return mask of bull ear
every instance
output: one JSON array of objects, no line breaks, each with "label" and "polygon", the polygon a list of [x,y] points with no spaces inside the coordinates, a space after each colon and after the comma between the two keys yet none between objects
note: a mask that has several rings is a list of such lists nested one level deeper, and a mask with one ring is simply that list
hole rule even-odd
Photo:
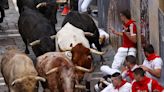
[{"label": "bull ear", "polygon": [[36,80],[46,82],[46,79],[42,77],[36,76],[38,77],[35,77]]}]

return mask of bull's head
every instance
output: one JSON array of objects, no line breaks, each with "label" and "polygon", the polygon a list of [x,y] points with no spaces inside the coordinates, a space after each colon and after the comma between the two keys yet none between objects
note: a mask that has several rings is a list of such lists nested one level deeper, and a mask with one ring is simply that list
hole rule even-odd
[{"label": "bull's head", "polygon": [[11,85],[12,86],[10,91],[13,92],[37,92],[38,88],[38,81],[44,81],[45,83],[46,80],[44,78],[35,76],[26,76],[28,77],[24,77],[14,80]]},{"label": "bull's head", "polygon": [[[49,37],[42,37],[41,39],[40,37],[39,44],[37,42],[37,46],[36,44],[33,46],[32,47],[36,56],[39,56],[47,52],[54,51],[55,51],[55,42],[53,41],[54,40]],[[39,48],[40,51],[34,51],[37,49],[38,50]],[[35,41],[34,40],[34,42],[35,42]],[[39,52],[39,53],[38,54],[38,52]]]},{"label": "bull's head", "polygon": [[[52,92],[73,92],[75,84],[75,80],[74,67],[72,63],[71,64],[67,61],[62,58],[58,58],[56,59],[60,61],[58,62],[56,62],[55,65],[56,67],[53,68],[46,73],[46,74],[48,77],[48,83],[52,85],[54,86],[51,88],[49,87],[51,91]],[[53,79],[53,84],[52,82]],[[59,91],[56,91],[57,90]]]},{"label": "bull's head", "polygon": [[[90,49],[89,49],[85,47],[80,43],[81,44],[78,44],[74,47],[73,47],[71,51],[72,55],[72,61],[75,66],[77,66],[75,65],[79,66],[89,69],[91,68],[92,60],[91,56]],[[85,72],[81,71],[78,71],[76,72],[78,76],[78,79],[82,79],[83,76]]]}]

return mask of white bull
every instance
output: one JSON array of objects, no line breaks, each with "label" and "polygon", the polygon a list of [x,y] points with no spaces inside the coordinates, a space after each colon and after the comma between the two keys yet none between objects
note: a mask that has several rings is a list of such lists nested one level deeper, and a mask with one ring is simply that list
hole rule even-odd
[{"label": "white bull", "polygon": [[59,51],[65,51],[70,50],[79,43],[81,43],[84,47],[89,48],[91,52],[102,55],[103,53],[104,55],[104,52],[100,52],[96,50],[90,48],[89,42],[86,38],[85,36],[87,35],[88,36],[93,36],[93,34],[91,33],[84,32],[84,31],[74,26],[69,23],[68,23],[64,25],[61,30],[58,31],[56,35],[56,50]]},{"label": "white bull", "polygon": [[68,23],[63,27],[62,28],[62,29],[57,32],[56,37],[56,50],[59,51],[64,51],[72,49],[72,47],[76,46],[78,43],[83,43],[81,44],[87,48],[90,48],[89,42],[86,38],[84,33],[83,30],[82,30],[78,28],[77,28],[69,23]]}]

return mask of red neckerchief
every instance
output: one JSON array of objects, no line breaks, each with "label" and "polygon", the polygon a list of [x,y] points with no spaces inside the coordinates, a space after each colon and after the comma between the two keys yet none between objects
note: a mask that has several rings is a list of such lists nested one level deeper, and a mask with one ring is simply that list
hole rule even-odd
[{"label": "red neckerchief", "polygon": [[133,20],[131,19],[125,24],[124,25],[125,27],[129,27],[130,24],[136,21]]},{"label": "red neckerchief", "polygon": [[161,56],[159,56],[154,53],[152,54],[150,54],[147,58],[148,61],[154,60],[155,58],[159,58]]},{"label": "red neckerchief", "polygon": [[133,72],[129,69],[127,72],[127,74],[130,78],[132,81],[134,78]]},{"label": "red neckerchief", "polygon": [[127,81],[123,80],[122,81],[121,85],[115,87],[115,89],[118,89],[123,86],[126,82]]}]

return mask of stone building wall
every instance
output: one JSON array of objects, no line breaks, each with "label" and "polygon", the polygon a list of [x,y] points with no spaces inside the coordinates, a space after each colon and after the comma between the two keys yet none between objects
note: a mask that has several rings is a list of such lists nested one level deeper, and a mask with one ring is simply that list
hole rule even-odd
[{"label": "stone building wall", "polygon": [[159,54],[159,26],[158,15],[159,1],[157,0],[149,0],[148,4],[149,6],[149,27],[150,35],[149,33],[150,37],[150,43],[153,44],[154,47],[158,54]]},{"label": "stone building wall", "polygon": [[164,0],[159,0],[159,5],[160,9],[164,12]]}]

